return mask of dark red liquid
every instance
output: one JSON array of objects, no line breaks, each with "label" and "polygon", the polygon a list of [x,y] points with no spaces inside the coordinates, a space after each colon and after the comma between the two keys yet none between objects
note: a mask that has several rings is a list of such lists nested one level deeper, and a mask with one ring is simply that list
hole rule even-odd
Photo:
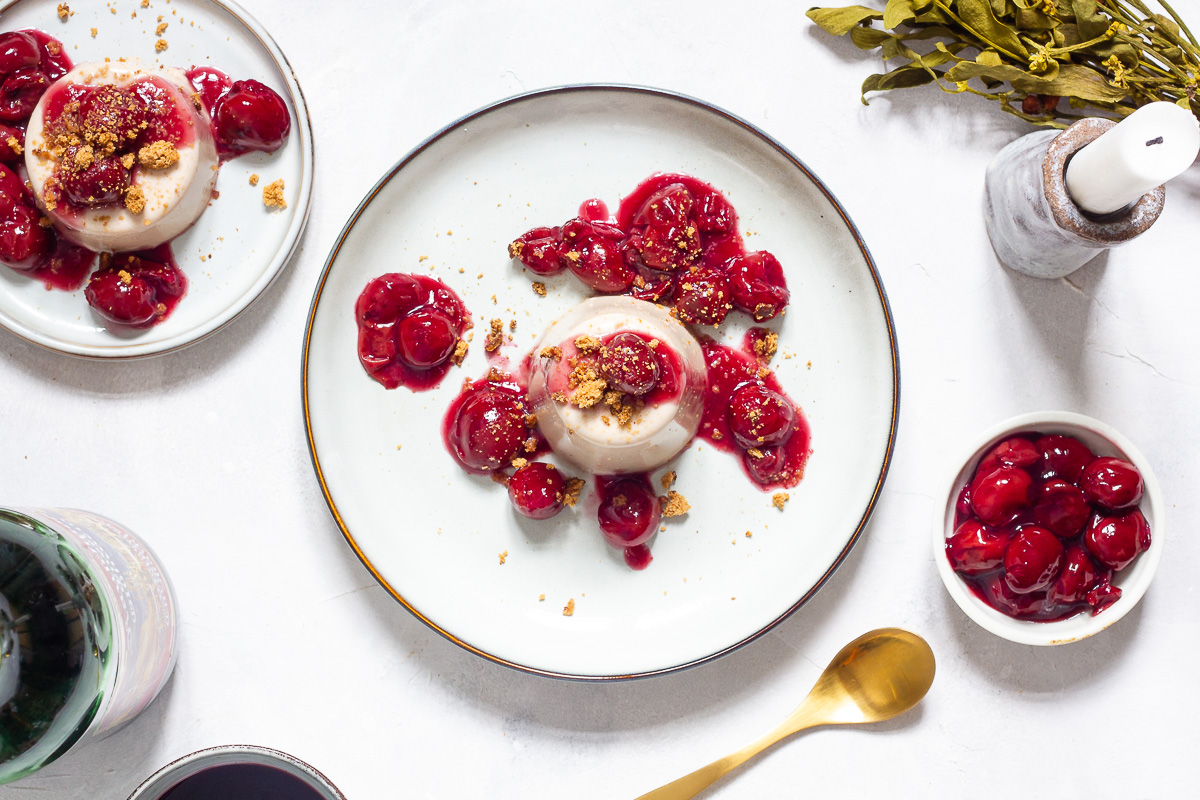
[{"label": "dark red liquid", "polygon": [[256,764],[229,764],[209,768],[188,777],[161,796],[161,800],[323,800],[324,796],[305,781],[278,768]]},{"label": "dark red liquid", "polygon": [[793,403],[796,413],[792,434],[781,444],[771,447],[755,448],[762,456],[756,455],[741,447],[733,436],[728,417],[731,399],[735,391],[749,383],[759,383],[787,398],[773,372],[759,376],[760,362],[754,353],[753,344],[758,329],[752,329],[747,335],[743,349],[737,349],[706,339],[701,342],[708,371],[703,418],[697,435],[720,450],[740,455],[748,476],[764,490],[793,487],[801,481],[811,448],[809,427],[800,407]]}]

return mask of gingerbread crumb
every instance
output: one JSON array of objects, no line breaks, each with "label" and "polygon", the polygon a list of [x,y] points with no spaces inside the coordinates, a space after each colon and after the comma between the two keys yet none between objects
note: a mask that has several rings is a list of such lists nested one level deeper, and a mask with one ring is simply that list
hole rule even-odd
[{"label": "gingerbread crumb", "polygon": [[257,186],[259,181],[260,177],[257,173],[249,175],[249,184],[252,186]]},{"label": "gingerbread crumb", "polygon": [[90,33],[92,38],[96,38],[98,32],[97,28],[93,27],[90,29]]},{"label": "gingerbread crumb", "polygon": [[540,593],[538,600],[540,601],[544,601],[546,596],[543,592],[541,595]]},{"label": "gingerbread crumb", "polygon": [[588,335],[581,335],[575,341],[575,345],[581,353],[585,354],[597,351],[603,346],[601,341],[596,337]]},{"label": "gingerbread crumb", "polygon": [[568,600],[568,601],[562,612],[564,616],[573,616],[575,609],[575,600],[572,598]]},{"label": "gingerbread crumb", "polygon": [[65,20],[70,16],[70,9],[68,3],[59,3],[57,6],[57,13],[59,18]]},{"label": "gingerbread crumb", "polygon": [[531,428],[536,427],[538,419],[536,415],[531,413],[526,415],[524,421],[525,426]]},{"label": "gingerbread crumb", "polygon": [[129,211],[134,214],[140,214],[144,209],[146,205],[146,199],[143,190],[137,186],[131,186],[126,191],[124,197],[124,204]]},{"label": "gingerbread crumb", "polygon": [[282,209],[287,207],[287,203],[284,197],[284,179],[279,179],[267,185],[263,190],[263,203],[267,208],[276,207]]},{"label": "gingerbread crumb", "polygon": [[524,248],[524,243],[518,240],[515,240],[508,245],[508,253],[511,258],[519,258],[521,255]]},{"label": "gingerbread crumb", "polygon": [[489,352],[494,352],[500,348],[503,343],[503,321],[498,318],[493,318],[490,322],[490,330],[487,335],[485,341],[485,349]]},{"label": "gingerbread crumb", "polygon": [[764,457],[764,453],[757,448],[749,448],[747,451],[748,455],[755,459],[760,459]]},{"label": "gingerbread crumb", "polygon": [[92,145],[83,145],[76,150],[74,161],[74,170],[76,172],[85,170],[94,163],[94,151]]},{"label": "gingerbread crumb", "polygon": [[133,153],[126,153],[121,156],[121,164],[127,169],[132,169],[136,161],[136,155]]},{"label": "gingerbread crumb", "polygon": [[467,354],[469,347],[468,343],[464,339],[459,339],[451,356],[451,362],[456,366],[461,366]]},{"label": "gingerbread crumb", "polygon": [[511,462],[512,466],[518,470],[528,466],[529,462],[526,458],[522,457],[514,457]]},{"label": "gingerbread crumb", "polygon": [[157,25],[155,31],[155,35],[161,37],[168,27],[168,23],[162,22]]},{"label": "gingerbread crumb", "polygon": [[670,490],[666,496],[659,498],[662,508],[662,513],[663,517],[671,517],[680,516],[687,513],[690,509],[690,505],[684,497],[678,491]]},{"label": "gingerbread crumb", "polygon": [[748,530],[744,533],[746,538],[751,538],[752,536],[752,532]]},{"label": "gingerbread crumb", "polygon": [[124,270],[118,270],[118,277],[121,282],[126,285],[131,285],[132,281],[132,275],[128,271]]},{"label": "gingerbread crumb", "polygon": [[168,43],[165,39],[159,38],[155,43],[155,52],[162,52],[168,48]]},{"label": "gingerbread crumb", "polygon": [[508,556],[508,550],[499,553],[499,564],[501,565],[505,564]]},{"label": "gingerbread crumb", "polygon": [[566,485],[563,501],[566,506],[573,507],[575,506],[586,483],[583,479],[577,478],[567,478]]},{"label": "gingerbread crumb", "polygon": [[10,136],[5,140],[5,144],[13,154],[19,155],[23,153],[23,148],[19,140],[14,136]]},{"label": "gingerbread crumb", "polygon": [[670,490],[671,486],[673,486],[677,478],[677,473],[674,471],[669,471],[663,475],[661,479],[661,483],[664,490]]},{"label": "gingerbread crumb", "polygon": [[156,170],[166,169],[179,162],[179,154],[176,148],[172,143],[165,140],[159,140],[140,148],[137,154],[138,163],[144,168]]},{"label": "gingerbread crumb", "polygon": [[538,445],[537,438],[531,437],[526,439],[523,445],[524,452],[531,453],[536,452]]},{"label": "gingerbread crumb", "polygon": [[775,507],[782,510],[787,502],[790,498],[789,494],[785,492],[778,492],[772,495],[772,502]]},{"label": "gingerbread crumb", "polygon": [[768,363],[777,351],[778,347],[778,334],[774,332],[767,332],[764,337],[756,339],[753,346],[754,353]]},{"label": "gingerbread crumb", "polygon": [[562,360],[562,350],[557,346],[547,346],[542,349],[539,354],[541,358],[550,358],[556,361]]},{"label": "gingerbread crumb", "polygon": [[534,282],[531,284],[534,292],[539,296],[543,297],[547,296],[547,289],[545,283],[541,282]]}]

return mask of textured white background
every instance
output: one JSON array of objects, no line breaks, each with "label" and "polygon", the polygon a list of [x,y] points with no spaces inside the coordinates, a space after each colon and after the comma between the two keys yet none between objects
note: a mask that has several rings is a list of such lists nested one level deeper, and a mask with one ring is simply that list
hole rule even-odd
[{"label": "textured white background", "polygon": [[[980,101],[922,89],[859,104],[857,86],[876,65],[873,57],[817,32],[802,14],[808,2],[504,2],[243,0],[288,54],[306,94],[316,135],[317,171],[313,214],[297,258],[275,286],[230,328],[187,351],[139,363],[89,363],[45,352],[0,331],[0,503],[77,506],[116,517],[150,540],[172,573],[182,604],[182,654],[175,678],[157,702],[124,732],[61,759],[34,777],[0,791],[5,800],[120,800],[162,763],[204,746],[245,741],[287,750],[321,768],[353,800],[381,798],[631,798],[739,747],[787,715],[841,644],[870,628],[899,624],[925,635],[939,658],[938,680],[918,711],[874,728],[818,730],[784,744],[711,792],[713,798],[932,796],[1005,793],[1018,797],[1184,797],[1200,738],[1191,718],[1200,706],[1200,681],[1195,680],[1199,502],[1195,491],[1200,407],[1195,220],[1200,208],[1200,170],[1171,184],[1165,214],[1146,236],[1058,282],[1030,280],[998,267],[985,238],[980,205],[984,168],[993,154],[1026,129]],[[382,172],[422,139],[463,113],[522,90],[591,80],[647,84],[700,97],[758,124],[804,159],[840,197],[873,250],[893,305],[902,359],[902,414],[895,461],[872,525],[845,564],[816,598],[771,634],[723,660],[688,672],[630,684],[584,685],[528,677],[478,659],[432,633],[386,596],[345,546],[320,496],[305,446],[299,388],[301,337],[315,280],[348,214]],[[1055,650],[1011,645],[977,628],[949,600],[934,571],[928,542],[933,488],[968,438],[1003,417],[1045,407],[1098,416],[1129,436],[1154,464],[1168,503],[1169,542],[1155,583],[1137,610],[1099,637]]]}]

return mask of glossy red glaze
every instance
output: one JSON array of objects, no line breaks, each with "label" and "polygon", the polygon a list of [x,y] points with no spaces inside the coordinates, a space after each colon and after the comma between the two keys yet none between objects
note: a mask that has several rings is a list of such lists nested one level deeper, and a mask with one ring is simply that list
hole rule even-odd
[{"label": "glossy red glaze", "polygon": [[229,91],[233,84],[233,79],[220,70],[209,66],[194,66],[184,73],[200,98],[203,105],[211,118],[217,102]]},{"label": "glossy red glaze", "polygon": [[968,520],[959,525],[954,533],[947,541],[947,554],[954,569],[965,575],[976,575],[992,571],[1002,564],[1005,551],[1013,536],[1009,533],[991,531],[976,520]]},{"label": "glossy red glaze", "polygon": [[1084,534],[1083,541],[1091,555],[1101,564],[1116,571],[1124,569],[1142,552],[1151,545],[1151,536],[1149,527],[1141,511],[1135,509],[1112,516],[1105,516],[1098,514],[1093,518]]},{"label": "glossy red glaze", "polygon": [[1027,472],[1018,468],[1003,465],[986,474],[980,474],[971,485],[971,507],[978,518],[987,525],[1001,526],[1012,522],[1020,512],[1029,506],[1032,481]]},{"label": "glossy red glaze", "polygon": [[1045,590],[1057,578],[1063,564],[1064,548],[1060,539],[1048,530],[1039,526],[1029,525],[1018,530],[1006,549],[1003,561],[1005,579],[1011,589],[1020,594]]}]

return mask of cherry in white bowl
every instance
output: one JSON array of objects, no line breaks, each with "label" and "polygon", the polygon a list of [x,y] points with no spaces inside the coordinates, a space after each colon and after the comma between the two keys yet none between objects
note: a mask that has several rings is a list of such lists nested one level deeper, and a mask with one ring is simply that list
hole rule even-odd
[{"label": "cherry in white bowl", "polygon": [[[938,486],[932,542],[936,567],[951,597],[972,620],[990,632],[1015,642],[1032,645],[1067,644],[1093,635],[1117,622],[1138,603],[1152,580],[1162,554],[1165,533],[1164,506],[1161,491],[1148,462],[1129,440],[1103,422],[1080,414],[1049,411],[1018,416],[991,427],[971,443],[964,457],[955,462],[950,479]],[[957,532],[960,543],[967,540],[974,527],[979,527],[971,556],[981,568],[999,571],[995,580],[1005,582],[1004,593],[1016,607],[1039,591],[1056,592],[1055,582],[1074,580],[1098,559],[1085,557],[1092,536],[1088,529],[1099,521],[1132,513],[1136,508],[1149,528],[1148,545],[1111,573],[1111,586],[1120,591],[1118,600],[1098,602],[1098,612],[1086,607],[1060,619],[1044,621],[1013,617],[988,602],[969,577],[955,571],[946,547]],[[1061,453],[1054,456],[1064,475],[1050,475],[1032,490],[1031,504],[1051,495],[1056,513],[1009,533],[1010,541],[992,542],[1015,511],[1004,507],[1007,495],[1020,492],[1022,453],[1006,453],[1000,461],[1015,461],[1013,468],[990,473],[997,479],[985,490],[993,495],[972,500],[966,522],[960,508],[964,487],[973,482],[984,457],[995,459],[997,446],[1012,440],[1019,449],[1032,433],[1035,443],[1041,437],[1070,436],[1088,449],[1077,465]],[[1082,531],[1074,531],[1076,511],[1089,518]],[[1042,561],[1050,561],[1054,577],[1041,574]],[[1132,476],[1140,476],[1140,486],[1130,488]],[[988,559],[994,555],[1004,563],[989,566]],[[1140,491],[1140,499],[1131,503],[1135,488]],[[1079,509],[1074,509],[1073,494],[1077,492]],[[1102,514],[1093,513],[1100,498]]]}]

